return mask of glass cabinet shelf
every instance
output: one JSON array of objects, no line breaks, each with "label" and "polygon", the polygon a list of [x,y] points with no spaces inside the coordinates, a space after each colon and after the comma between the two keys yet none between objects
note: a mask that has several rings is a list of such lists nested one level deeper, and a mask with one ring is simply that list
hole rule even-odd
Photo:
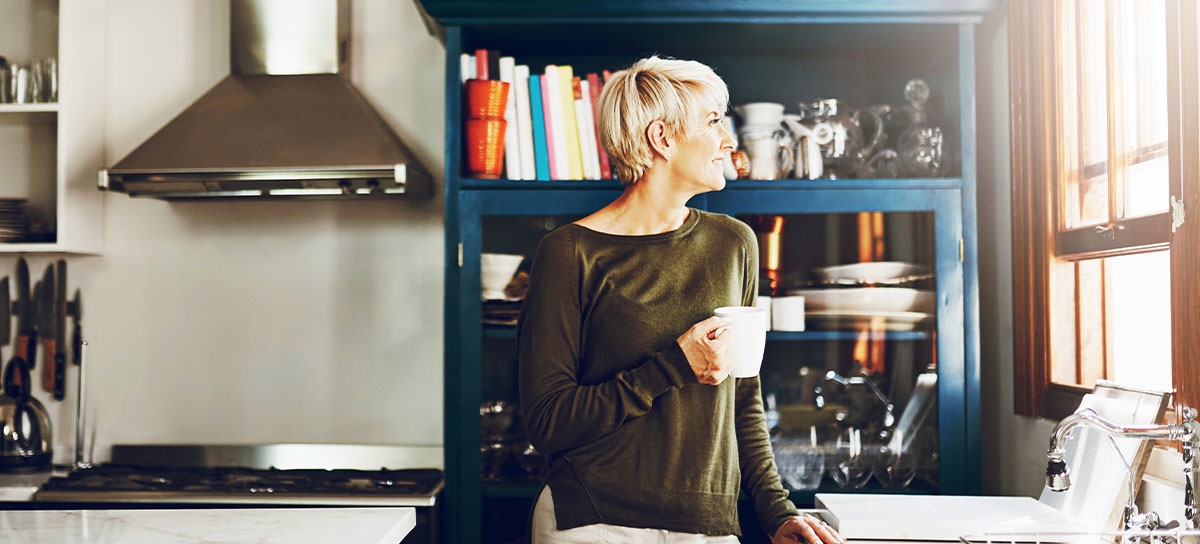
[{"label": "glass cabinet shelf", "polygon": [[[861,340],[919,341],[930,339],[930,332],[922,330],[912,331],[767,331],[767,341],[835,341],[844,340],[848,341]],[[483,328],[483,337],[487,339],[516,339],[515,328],[502,326],[485,326]]]}]

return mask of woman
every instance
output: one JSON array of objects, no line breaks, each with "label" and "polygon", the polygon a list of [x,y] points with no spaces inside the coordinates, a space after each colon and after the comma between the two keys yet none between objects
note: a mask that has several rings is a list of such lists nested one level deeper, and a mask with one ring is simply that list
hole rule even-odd
[{"label": "woman", "polygon": [[754,304],[757,287],[758,254],[755,236],[748,226],[727,216],[686,208],[691,196],[724,188],[723,157],[735,143],[720,122],[729,100],[726,85],[710,68],[697,62],[649,57],[611,76],[599,99],[599,137],[626,189],[620,197],[595,213],[552,232],[541,241],[533,261],[530,286],[518,324],[520,398],[529,439],[552,460],[533,514],[533,544],[568,542],[737,542],[739,488],[752,498],[760,523],[775,544],[798,542],[845,544],[842,538],[813,516],[799,516],[781,485],[770,448],[758,378],[728,379],[734,359],[735,334],[716,330],[730,323],[711,315],[715,307]]}]

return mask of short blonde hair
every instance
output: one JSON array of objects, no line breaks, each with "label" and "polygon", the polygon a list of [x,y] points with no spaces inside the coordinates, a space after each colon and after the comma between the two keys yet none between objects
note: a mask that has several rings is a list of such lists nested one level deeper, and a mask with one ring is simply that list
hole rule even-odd
[{"label": "short blonde hair", "polygon": [[679,137],[692,127],[701,109],[712,104],[719,113],[724,113],[728,103],[728,89],[723,80],[709,67],[699,62],[651,56],[638,61],[628,68],[614,73],[604,85],[599,100],[598,132],[601,144],[609,156],[616,174],[623,183],[628,185],[641,179],[652,164],[653,153],[645,134],[646,129],[654,120],[663,120],[671,137]]}]

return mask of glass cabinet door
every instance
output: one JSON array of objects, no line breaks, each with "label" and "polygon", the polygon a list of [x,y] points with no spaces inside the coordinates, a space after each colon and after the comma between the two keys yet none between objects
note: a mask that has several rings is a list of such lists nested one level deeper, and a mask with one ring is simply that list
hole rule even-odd
[{"label": "glass cabinet door", "polygon": [[759,305],[770,308],[772,323],[760,375],[777,464],[786,484],[800,500],[823,491],[958,493],[966,475],[968,432],[965,413],[967,384],[962,321],[961,207],[958,190],[902,191],[863,188],[828,190],[728,190],[708,195],[709,209],[741,219],[754,230],[760,248]]},{"label": "glass cabinet door", "polygon": [[770,322],[761,380],[776,461],[786,486],[796,491],[843,490],[912,490],[926,493],[938,491],[937,385],[935,228],[933,211],[897,212],[734,214],[755,231],[759,244],[759,305],[767,309]]}]

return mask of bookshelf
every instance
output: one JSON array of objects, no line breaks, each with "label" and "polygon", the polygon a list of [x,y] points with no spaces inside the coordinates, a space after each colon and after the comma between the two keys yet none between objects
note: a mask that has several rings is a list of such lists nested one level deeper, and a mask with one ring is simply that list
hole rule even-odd
[{"label": "bookshelf", "polygon": [[[978,324],[975,224],[974,26],[994,7],[992,1],[909,0],[900,2],[809,0],[785,3],[747,0],[730,7],[697,1],[581,3],[504,2],[486,5],[462,0],[421,0],[433,29],[446,43],[446,248],[445,439],[447,482],[443,505],[447,542],[519,542],[537,484],[517,481],[480,481],[480,402],[515,389],[515,334],[511,328],[480,326],[480,252],[531,252],[539,234],[604,206],[619,194],[622,186],[614,180],[513,181],[473,179],[463,175],[459,54],[481,48],[510,55],[536,73],[546,64],[571,64],[577,74],[622,68],[651,53],[701,61],[713,67],[730,86],[731,105],[754,101],[780,102],[793,112],[797,102],[832,96],[852,104],[903,103],[902,90],[907,79],[921,76],[934,90],[933,113],[947,132],[953,161],[944,178],[730,181],[724,191],[697,196],[689,205],[750,220],[758,216],[785,216],[796,229],[789,255],[797,267],[839,263],[849,241],[842,226],[861,213],[880,213],[889,232],[905,232],[907,254],[936,271],[927,286],[936,292],[936,319],[927,327],[869,334],[836,329],[770,333],[763,383],[793,371],[798,365],[839,360],[860,340],[884,345],[888,358],[937,361],[937,464],[933,481],[904,490],[866,488],[873,492],[974,494],[980,490]],[[743,504],[743,542],[766,542]],[[790,498],[802,507],[812,505],[813,491],[793,491]],[[512,517],[513,528],[495,525],[501,515]],[[845,492],[827,480],[819,492]]]}]

